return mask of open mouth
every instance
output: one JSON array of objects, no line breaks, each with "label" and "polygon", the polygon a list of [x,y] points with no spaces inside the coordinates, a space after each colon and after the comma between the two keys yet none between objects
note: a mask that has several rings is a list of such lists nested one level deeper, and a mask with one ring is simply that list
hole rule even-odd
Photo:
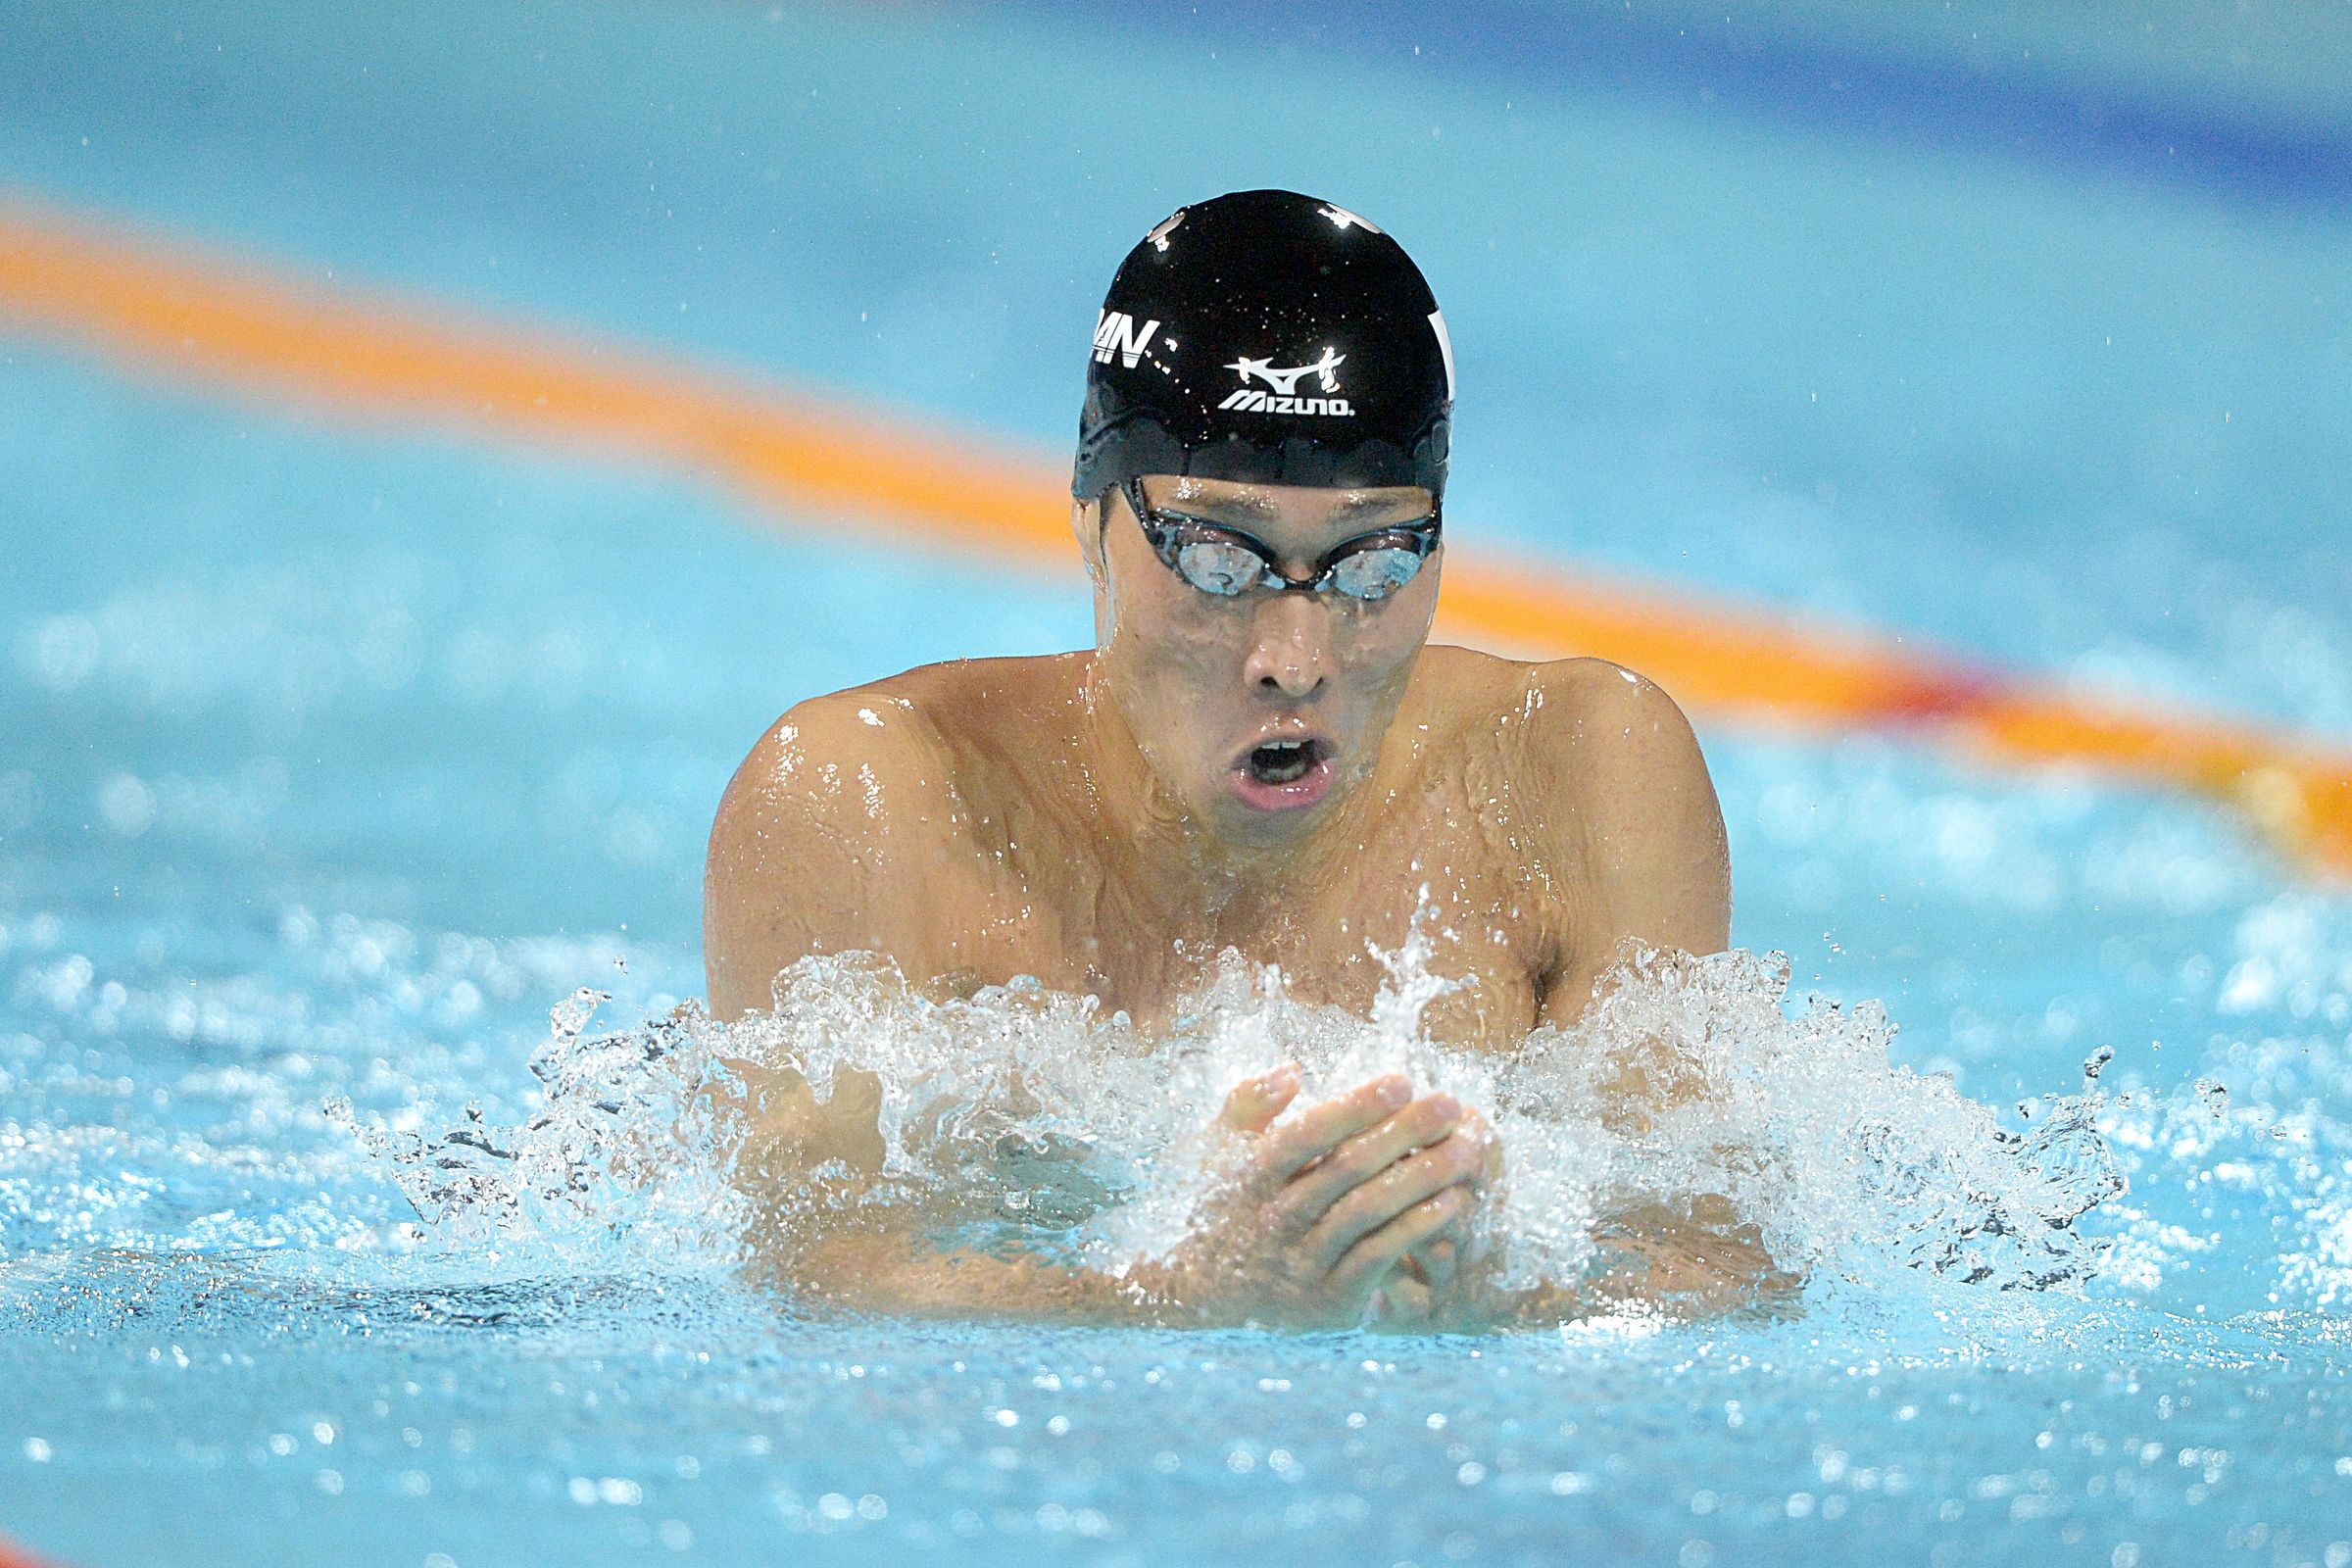
[{"label": "open mouth", "polygon": [[1253,748],[1244,760],[1244,768],[1254,782],[1270,785],[1289,784],[1304,777],[1320,759],[1322,749],[1320,743],[1311,739],[1271,741]]},{"label": "open mouth", "polygon": [[1284,811],[1311,807],[1324,798],[1333,783],[1333,749],[1328,742],[1309,736],[1269,740],[1252,747],[1236,760],[1232,774],[1232,789],[1245,805],[1261,811]]}]

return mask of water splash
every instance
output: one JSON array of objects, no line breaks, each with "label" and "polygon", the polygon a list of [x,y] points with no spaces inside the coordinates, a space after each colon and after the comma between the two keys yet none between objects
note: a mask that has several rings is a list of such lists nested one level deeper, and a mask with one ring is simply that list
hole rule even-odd
[{"label": "water splash", "polygon": [[2125,1185],[2095,1121],[2105,1103],[2092,1058],[2081,1096],[2049,1099],[2031,1133],[2012,1133],[1945,1079],[1888,1064],[1893,1026],[1878,1003],[1791,1002],[1785,956],[1634,954],[1611,973],[1584,1021],[1535,1030],[1512,1055],[1474,1053],[1426,1040],[1421,1015],[1445,985],[1428,974],[1426,946],[1407,943],[1368,1018],[1292,998],[1280,973],[1226,953],[1155,1039],[1086,998],[1020,981],[943,1001],[920,993],[889,961],[867,955],[805,958],[778,978],[769,1013],[722,1025],[691,1005],[644,1027],[592,1036],[584,1028],[601,994],[583,991],[556,1009],[550,1039],[532,1060],[545,1107],[517,1127],[491,1126],[475,1111],[434,1139],[363,1130],[428,1225],[455,1235],[587,1235],[722,1263],[789,1252],[797,1237],[880,1210],[960,1246],[1037,1252],[1115,1272],[1177,1245],[1218,1176],[1208,1129],[1234,1081],[1289,1060],[1301,1064],[1300,1108],[1391,1070],[1485,1110],[1502,1143],[1507,1170],[1479,1221],[1509,1287],[1578,1281],[1619,1241],[1659,1225],[1747,1236],[1783,1270],[1887,1282],[1915,1269],[1992,1289],[2043,1289],[2087,1277],[2103,1246],[2073,1223]]},{"label": "water splash", "polygon": [[623,1031],[588,1036],[586,1026],[610,994],[583,987],[552,1009],[550,1037],[527,1064],[540,1087],[544,1107],[516,1126],[497,1126],[469,1102],[459,1124],[430,1139],[363,1122],[346,1097],[329,1098],[324,1110],[380,1159],[418,1215],[445,1244],[461,1249],[490,1238],[533,1237],[562,1246],[628,1237],[639,1247],[658,1235],[683,1242],[691,1252],[710,1254],[712,1243],[739,1222],[739,1201],[710,1153],[722,1143],[711,1097],[726,1076],[710,1052],[713,1033],[698,1008]]}]

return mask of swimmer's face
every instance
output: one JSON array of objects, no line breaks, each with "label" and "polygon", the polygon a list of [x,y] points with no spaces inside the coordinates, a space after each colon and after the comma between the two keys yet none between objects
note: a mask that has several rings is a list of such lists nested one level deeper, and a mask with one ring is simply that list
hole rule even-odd
[{"label": "swimmer's face", "polygon": [[1246,581],[1256,565],[1234,538],[1264,547],[1286,578],[1311,579],[1343,550],[1340,580],[1357,585],[1405,579],[1383,598],[1367,601],[1337,590],[1280,592],[1261,584],[1231,595],[1205,591],[1164,562],[1121,490],[1078,511],[1076,525],[1096,575],[1099,669],[1154,775],[1195,820],[1236,844],[1266,845],[1290,839],[1323,818],[1369,775],[1430,629],[1437,599],[1441,551],[1405,529],[1432,516],[1431,493],[1417,487],[1338,490],[1152,475],[1141,480],[1144,501],[1165,541],[1170,521],[1213,549],[1185,561],[1195,577],[1231,586]]}]

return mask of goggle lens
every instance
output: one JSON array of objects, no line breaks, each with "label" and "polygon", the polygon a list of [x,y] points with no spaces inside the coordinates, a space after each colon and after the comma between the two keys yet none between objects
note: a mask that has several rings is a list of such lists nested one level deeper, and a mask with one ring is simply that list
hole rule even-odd
[{"label": "goggle lens", "polygon": [[1341,547],[1322,562],[1316,578],[1299,582],[1282,575],[1270,551],[1237,531],[1154,509],[1144,500],[1140,484],[1130,479],[1122,488],[1143,531],[1161,561],[1195,589],[1217,597],[1235,597],[1261,587],[1272,590],[1332,591],[1360,602],[1375,603],[1391,597],[1413,580],[1438,543],[1439,520],[1435,512],[1425,520],[1392,526]]},{"label": "goggle lens", "polygon": [[1178,574],[1197,589],[1216,596],[1238,596],[1257,584],[1266,573],[1266,565],[1259,558],[1236,542],[1210,539],[1179,543],[1174,553],[1174,564]]},{"label": "goggle lens", "polygon": [[1338,591],[1349,597],[1370,602],[1382,601],[1410,583],[1419,572],[1427,555],[1399,545],[1364,548],[1343,557],[1329,567],[1332,584]]}]

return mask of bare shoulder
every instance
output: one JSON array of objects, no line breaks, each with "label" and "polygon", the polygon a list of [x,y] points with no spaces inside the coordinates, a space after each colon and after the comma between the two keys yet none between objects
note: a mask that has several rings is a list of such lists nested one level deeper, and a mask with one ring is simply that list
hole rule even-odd
[{"label": "bare shoulder", "polygon": [[735,773],[721,801],[713,835],[714,852],[722,839],[747,833],[760,834],[800,827],[852,828],[863,796],[886,786],[893,793],[925,787],[940,745],[920,707],[879,683],[804,700],[782,715],[758,741]]},{"label": "bare shoulder", "polygon": [[1710,803],[1712,791],[1697,739],[1680,708],[1663,688],[1634,671],[1601,659],[1578,658],[1527,665],[1524,686],[1530,706],[1529,743],[1559,768],[1555,782],[1573,791],[1585,812],[1605,820],[1641,804],[1635,797],[1648,790],[1682,791],[1704,787]]},{"label": "bare shoulder", "polygon": [[1722,813],[1699,743],[1678,704],[1656,683],[1605,660],[1584,658],[1523,665],[1516,700],[1524,724],[1522,786],[1533,792],[1565,858],[1582,872],[1578,942],[1589,961],[1603,961],[1627,938],[1700,954],[1719,951],[1729,943],[1730,870]]},{"label": "bare shoulder", "polygon": [[920,704],[886,682],[805,700],[786,712],[762,735],[734,774],[715,814],[706,862],[704,943],[710,1005],[723,1018],[767,1005],[773,976],[808,954],[875,950],[910,965],[921,962],[926,932],[911,888],[922,839],[953,827],[953,791],[938,735]]},{"label": "bare shoulder", "polygon": [[1432,710],[1448,714],[1452,723],[1482,731],[1516,731],[1539,775],[1535,782],[1547,793],[1576,792],[1582,806],[1606,808],[1625,787],[1705,775],[1695,737],[1678,706],[1661,687],[1628,668],[1593,657],[1528,662],[1463,648],[1432,645],[1426,652],[1423,677],[1433,690],[1425,702]]},{"label": "bare shoulder", "polygon": [[955,761],[984,738],[976,732],[1003,719],[1020,693],[1053,685],[1058,659],[991,659],[926,665],[875,682],[805,700],[783,714],[760,738],[734,776],[719,809],[719,828],[763,824],[778,811],[828,827],[854,826],[870,812],[875,791],[911,805],[938,804],[953,790]]},{"label": "bare shoulder", "polygon": [[725,1017],[767,1004],[773,976],[807,955],[867,950],[892,956],[908,974],[941,972],[954,936],[940,927],[957,878],[975,877],[983,858],[970,841],[969,771],[1007,743],[998,730],[1022,728],[1067,680],[1063,661],[1011,659],[947,662],[801,702],[766,730],[737,770],[719,806],[710,836],[705,882],[705,955],[712,1010]]}]

